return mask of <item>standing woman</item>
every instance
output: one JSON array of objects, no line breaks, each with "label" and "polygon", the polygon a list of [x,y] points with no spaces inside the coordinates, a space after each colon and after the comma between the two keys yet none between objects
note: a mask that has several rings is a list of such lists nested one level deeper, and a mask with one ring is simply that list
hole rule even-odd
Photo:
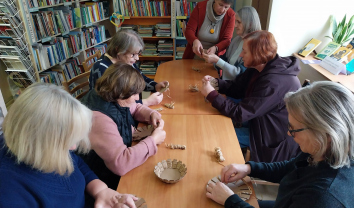
[{"label": "standing woman", "polygon": [[85,192],[95,199],[95,207],[135,207],[133,200],[138,199],[131,195],[122,195],[106,186],[90,169],[83,160],[72,152],[77,147],[80,152],[88,152],[90,148],[90,142],[88,136],[91,128],[92,112],[60,87],[50,84],[36,83],[27,88],[12,105],[4,121],[4,139],[0,138],[0,207],[72,207],[83,208],[91,205],[85,203]]},{"label": "standing woman", "polygon": [[203,49],[207,49],[207,54],[217,54],[218,56],[224,54],[226,49],[229,45],[231,41],[233,34],[235,22],[235,13],[230,7],[232,4],[233,0],[208,0],[199,2],[192,12],[186,28],[185,35],[188,42],[186,49],[183,55],[183,59],[201,58]]},{"label": "standing woman", "polygon": [[243,58],[244,64],[248,69],[233,80],[225,80],[217,79],[218,82],[219,92],[236,99],[243,99],[237,103],[220,95],[211,85],[209,81],[211,77],[206,75],[203,80],[202,94],[212,103],[212,106],[219,110],[222,114],[231,118],[238,124],[248,121],[250,128],[249,130],[250,134],[249,138],[239,139],[241,147],[249,146],[251,151],[251,159],[258,162],[271,162],[287,160],[296,156],[299,152],[299,147],[291,138],[287,133],[287,127],[288,115],[283,98],[286,93],[290,91],[297,91],[300,87],[300,82],[297,75],[300,71],[299,62],[295,57],[280,57],[277,53],[277,44],[272,33],[265,31],[256,31],[244,36],[243,50],[239,56]]},{"label": "standing woman", "polygon": [[235,79],[238,74],[245,72],[246,68],[243,63],[243,59],[240,56],[244,42],[243,37],[252,32],[259,30],[261,30],[261,26],[258,14],[254,7],[246,6],[237,11],[236,16],[235,29],[237,36],[233,38],[229,47],[227,48],[226,53],[219,57],[214,54],[203,54],[203,58],[209,63],[217,64],[216,65],[219,70],[219,73],[223,80],[231,80]]},{"label": "standing woman", "polygon": [[137,66],[135,61],[139,60],[139,56],[144,48],[144,43],[140,36],[134,31],[129,29],[122,29],[117,32],[113,37],[108,46],[106,53],[102,55],[100,59],[95,63],[91,71],[89,79],[90,89],[94,89],[97,79],[99,79],[110,65],[117,63],[118,61],[123,62],[132,66],[137,70],[138,70],[144,79],[145,83],[145,87],[144,91],[148,91],[155,92],[146,99],[143,99],[140,93],[138,102],[148,106],[152,105],[156,105],[160,103],[163,98],[163,94],[158,92],[167,85],[168,85],[168,81],[164,81],[157,83],[153,80],[145,76]]}]

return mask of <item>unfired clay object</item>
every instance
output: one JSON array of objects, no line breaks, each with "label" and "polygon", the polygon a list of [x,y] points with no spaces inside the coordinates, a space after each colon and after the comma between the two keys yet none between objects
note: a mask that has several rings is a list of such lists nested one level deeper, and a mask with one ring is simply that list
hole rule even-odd
[{"label": "unfired clay object", "polygon": [[[250,186],[246,183],[250,182],[250,178],[248,177],[246,177],[242,179],[232,183],[227,183],[226,186],[227,186],[244,201],[248,200],[252,194],[252,190]],[[214,183],[221,182],[221,180],[220,175],[216,177],[215,177],[210,180],[209,180],[208,184],[210,183]]]},{"label": "unfired clay object", "polygon": [[189,88],[189,90],[192,92],[199,92],[198,84],[192,85],[190,83]]},{"label": "unfired clay object", "polygon": [[135,204],[136,208],[147,208],[147,206],[146,202],[143,198],[139,198],[136,202],[135,200]]},{"label": "unfired clay object", "polygon": [[172,144],[165,144],[166,147],[172,149],[180,149],[185,150],[186,149],[186,145]]},{"label": "unfired clay object", "polygon": [[154,172],[157,177],[162,181],[166,183],[176,183],[181,180],[185,176],[187,172],[187,168],[185,164],[182,163],[182,161],[177,161],[176,159],[172,160],[171,159],[167,159],[160,162],[155,166]]},{"label": "unfired clay object", "polygon": [[169,83],[168,85],[164,87],[158,92],[163,93],[169,88]]},{"label": "unfired clay object", "polygon": [[163,110],[163,108],[159,107],[161,108],[153,109],[159,112]]},{"label": "unfired clay object", "polygon": [[171,103],[165,103],[164,106],[170,109],[174,109],[174,106],[175,102],[171,101]]},{"label": "unfired clay object", "polygon": [[218,83],[217,79],[213,78],[212,77],[209,81],[211,85],[214,89],[218,91],[219,89]]},{"label": "unfired clay object", "polygon": [[193,70],[200,73],[201,71],[201,69],[196,67],[192,67]]},{"label": "unfired clay object", "polygon": [[224,159],[223,155],[221,151],[221,148],[219,147],[215,147],[215,156],[218,162],[222,162],[225,161],[225,157]]},{"label": "unfired clay object", "polygon": [[134,131],[132,137],[133,137],[133,141],[137,141],[142,139],[146,137],[151,135],[154,129],[152,125],[146,125],[148,126],[139,127]]}]

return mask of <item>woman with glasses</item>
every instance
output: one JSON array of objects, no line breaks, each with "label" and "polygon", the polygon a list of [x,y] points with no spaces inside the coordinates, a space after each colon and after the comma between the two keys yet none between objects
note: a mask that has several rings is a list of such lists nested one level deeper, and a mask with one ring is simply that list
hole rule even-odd
[{"label": "woman with glasses", "polygon": [[[141,165],[150,157],[157,153],[157,145],[163,142],[167,134],[163,129],[164,123],[159,112],[144,105],[134,102],[139,98],[139,94],[145,88],[145,83],[139,72],[130,65],[122,63],[118,63],[110,66],[103,75],[97,81],[95,88],[89,91],[80,101],[93,111],[93,125],[89,136],[93,150],[88,154],[83,156],[84,160],[100,179],[106,183],[111,188],[116,189],[118,185],[120,178],[131,170]],[[152,134],[132,147],[132,134],[136,121],[141,122],[148,123],[154,126],[154,130]]]},{"label": "woman with glasses", "polygon": [[225,183],[208,184],[206,196],[228,208],[237,207],[252,207],[237,196],[224,184],[236,181],[248,175],[276,183],[280,183],[277,197],[275,202],[268,202],[271,207],[301,207],[305,208],[342,207],[354,207],[354,202],[352,194],[354,179],[354,100],[352,92],[340,84],[328,81],[314,83],[297,91],[286,93],[285,102],[289,115],[288,134],[292,136],[294,141],[299,144],[302,153],[289,161],[270,163],[247,162],[246,164],[231,164],[221,170],[221,181]]},{"label": "woman with glasses", "polygon": [[[248,121],[250,137],[238,137],[240,146],[245,147],[249,146],[251,153],[251,160],[259,162],[271,162],[287,160],[296,156],[299,152],[299,147],[287,134],[287,127],[288,115],[283,98],[286,93],[290,91],[295,91],[300,88],[300,82],[296,75],[300,72],[298,60],[294,57],[280,57],[277,53],[277,44],[272,33],[265,31],[255,31],[246,35],[243,39],[243,49],[240,55],[247,70],[238,76],[233,80],[227,80],[217,79],[218,83],[218,91],[212,86],[209,81],[212,77],[208,76],[204,76],[201,92],[211,102],[213,107],[217,109],[223,114],[231,118],[238,124]],[[242,100],[237,103],[230,99],[226,98],[219,93],[224,94],[229,97]]]},{"label": "woman with glasses", "polygon": [[110,42],[107,48],[107,52],[101,56],[94,65],[91,71],[89,79],[90,89],[94,89],[97,79],[101,77],[107,68],[111,65],[118,62],[122,62],[131,65],[140,72],[144,79],[146,85],[144,91],[148,91],[155,92],[146,99],[143,99],[140,93],[138,102],[148,106],[152,105],[156,105],[160,103],[163,98],[163,94],[158,92],[163,88],[168,85],[167,81],[157,83],[144,75],[135,63],[139,58],[139,56],[144,48],[144,43],[140,36],[136,32],[132,30],[122,29],[117,32],[113,37]]}]

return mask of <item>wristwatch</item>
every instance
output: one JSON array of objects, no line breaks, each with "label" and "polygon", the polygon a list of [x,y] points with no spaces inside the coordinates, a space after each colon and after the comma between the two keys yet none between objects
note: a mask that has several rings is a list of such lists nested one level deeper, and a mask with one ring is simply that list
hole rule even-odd
[{"label": "wristwatch", "polygon": [[216,52],[215,50],[216,55],[218,52],[218,48],[215,44]]}]

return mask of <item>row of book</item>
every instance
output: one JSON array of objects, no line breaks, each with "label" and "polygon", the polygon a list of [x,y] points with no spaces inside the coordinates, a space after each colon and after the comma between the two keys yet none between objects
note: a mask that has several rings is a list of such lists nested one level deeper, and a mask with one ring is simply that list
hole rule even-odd
[{"label": "row of book", "polygon": [[31,8],[41,7],[46,6],[50,6],[60,4],[66,2],[74,2],[74,0],[28,0],[27,3],[28,3],[28,7]]},{"label": "row of book", "polygon": [[84,48],[87,48],[100,43],[106,40],[105,26],[103,25],[98,25],[100,26],[95,26],[84,28],[82,29],[84,41]]},{"label": "row of book", "polygon": [[104,1],[102,2],[89,2],[81,3],[80,5],[83,23],[85,25],[94,22],[96,22],[108,17],[109,3],[108,1]]},{"label": "row of book", "polygon": [[117,5],[116,5],[119,13],[124,15],[125,16],[170,16],[171,12],[170,11],[170,6],[167,1],[159,1],[139,0],[119,0],[121,1],[117,1]]},{"label": "row of book", "polygon": [[158,56],[173,56],[173,41],[171,40],[160,40],[159,39],[157,48],[158,52]]},{"label": "row of book", "polygon": [[[353,52],[354,52],[351,48],[353,48],[354,47],[350,44],[349,43],[347,47],[342,46],[339,44],[334,42],[330,42],[319,52],[315,55],[315,58],[322,60],[328,56],[338,61],[342,61],[346,56]],[[313,51],[321,44],[321,41],[314,38],[313,38],[297,53],[300,55],[304,57],[308,56]],[[353,41],[354,43],[354,38]]]},{"label": "row of book", "polygon": [[53,8],[47,8],[48,11],[40,11],[36,13],[31,13],[31,19],[35,28],[36,41],[55,35],[68,33],[69,31],[77,27],[81,27],[80,8],[73,8],[62,6],[63,7],[57,7],[55,11]]},{"label": "row of book", "polygon": [[[95,54],[98,49],[101,53],[102,56],[105,52],[106,54],[107,44],[105,43],[98,45],[88,50],[86,50],[86,57],[90,57],[90,56]],[[92,59],[87,62],[88,66],[89,65],[97,61],[97,58]]]},{"label": "row of book", "polygon": [[44,72],[40,74],[40,78],[41,82],[50,83],[57,84],[55,85],[61,86],[63,81],[67,81],[80,74],[84,72],[84,70],[79,59],[80,58],[74,57],[76,58],[69,59],[63,64],[58,66],[54,68],[49,71]]},{"label": "row of book", "polygon": [[171,35],[171,24],[161,23],[159,23],[155,25],[140,25],[136,26],[132,25],[125,25],[121,28],[136,30],[141,37],[152,37],[154,34],[158,37],[170,37]]},{"label": "row of book", "polygon": [[176,0],[176,16],[190,16],[191,13],[194,8],[196,7],[197,3],[198,2],[187,2],[187,0]]},{"label": "row of book", "polygon": [[185,33],[187,22],[188,21],[182,20],[176,20],[176,36],[179,37],[185,37]]},{"label": "row of book", "polygon": [[176,47],[176,59],[182,59],[186,46],[185,45],[181,46],[183,45]]}]

